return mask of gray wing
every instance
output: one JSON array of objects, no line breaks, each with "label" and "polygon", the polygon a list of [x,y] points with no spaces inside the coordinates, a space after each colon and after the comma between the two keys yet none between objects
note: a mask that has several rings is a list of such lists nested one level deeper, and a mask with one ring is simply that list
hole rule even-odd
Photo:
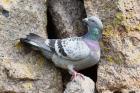
[{"label": "gray wing", "polygon": [[81,60],[85,58],[90,55],[90,50],[89,48],[82,39],[83,38],[77,37],[72,37],[74,38],[59,39],[47,39],[45,42],[47,46],[49,46],[52,51],[55,54],[65,59],[72,60]]}]

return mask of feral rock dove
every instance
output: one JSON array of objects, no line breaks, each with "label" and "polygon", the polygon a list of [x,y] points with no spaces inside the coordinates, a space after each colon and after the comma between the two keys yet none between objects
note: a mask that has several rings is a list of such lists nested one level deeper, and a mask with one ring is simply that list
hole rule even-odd
[{"label": "feral rock dove", "polygon": [[99,42],[97,42],[101,39],[102,33],[103,25],[101,21],[98,17],[92,16],[84,19],[83,18],[83,22],[87,25],[88,31],[86,34],[80,37],[73,37],[62,39],[46,39],[39,36],[35,34],[31,33],[25,38],[21,38],[20,41],[25,44],[32,46],[33,49],[41,51],[44,56],[48,59],[52,60],[52,61],[56,66],[64,69],[68,69],[69,71],[74,77],[78,75],[80,73],[78,73],[73,69],[79,70],[87,68],[97,64],[100,58],[100,49]]}]

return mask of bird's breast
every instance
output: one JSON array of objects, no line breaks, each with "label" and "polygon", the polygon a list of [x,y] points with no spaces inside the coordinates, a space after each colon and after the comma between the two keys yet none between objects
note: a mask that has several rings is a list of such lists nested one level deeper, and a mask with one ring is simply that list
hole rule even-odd
[{"label": "bird's breast", "polygon": [[99,42],[97,41],[89,40],[85,40],[85,42],[90,49],[93,50],[100,50]]}]

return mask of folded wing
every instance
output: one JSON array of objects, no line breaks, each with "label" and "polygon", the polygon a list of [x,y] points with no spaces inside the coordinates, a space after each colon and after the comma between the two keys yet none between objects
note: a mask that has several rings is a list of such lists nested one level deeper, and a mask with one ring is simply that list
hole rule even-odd
[{"label": "folded wing", "polygon": [[90,54],[90,50],[89,48],[82,39],[83,38],[77,37],[72,37],[74,38],[59,39],[47,39],[45,42],[47,46],[49,46],[52,51],[53,51],[55,55],[59,56],[65,59],[76,61],[77,60],[81,60],[89,56]]}]

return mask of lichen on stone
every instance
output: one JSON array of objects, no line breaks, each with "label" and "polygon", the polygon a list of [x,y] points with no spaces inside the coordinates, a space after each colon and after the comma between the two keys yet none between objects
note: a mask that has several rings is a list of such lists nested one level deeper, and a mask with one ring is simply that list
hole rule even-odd
[{"label": "lichen on stone", "polygon": [[105,56],[105,57],[107,61],[112,63],[113,62],[114,62],[113,56],[109,55]]},{"label": "lichen on stone", "polygon": [[118,28],[118,26],[122,25],[123,19],[124,21],[124,16],[122,12],[117,12],[115,15],[114,19],[113,20],[113,26],[114,28]]},{"label": "lichen on stone", "polygon": [[114,27],[112,25],[108,25],[104,27],[103,35],[106,35],[104,36],[109,37],[113,35]]}]

